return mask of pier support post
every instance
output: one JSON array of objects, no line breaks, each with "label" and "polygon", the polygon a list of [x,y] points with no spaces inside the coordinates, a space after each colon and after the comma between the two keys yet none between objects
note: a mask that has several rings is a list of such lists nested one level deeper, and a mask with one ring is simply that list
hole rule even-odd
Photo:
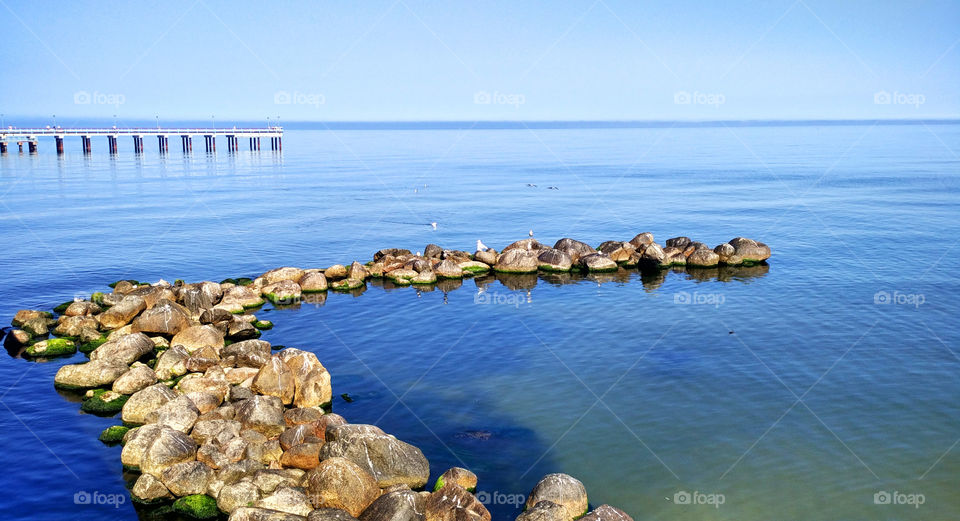
[{"label": "pier support post", "polygon": [[56,147],[56,151],[58,155],[63,155],[64,153],[64,138],[62,137],[57,136],[56,138],[55,136]]},{"label": "pier support post", "polygon": [[36,141],[30,140],[32,141],[28,141],[28,149],[30,154],[36,154],[38,151],[38,142]]},{"label": "pier support post", "polygon": [[133,135],[134,147],[134,152],[137,154],[143,154],[143,136]]},{"label": "pier support post", "polygon": [[0,154],[7,154],[8,150],[8,146],[7,142],[0,142]]},{"label": "pier support post", "polygon": [[167,153],[169,145],[167,136],[162,135],[158,135],[158,147],[161,154]]},{"label": "pier support post", "polygon": [[81,136],[82,149],[84,154],[90,154],[92,151],[92,147],[91,138],[88,136]]},{"label": "pier support post", "polygon": [[22,141],[18,141],[17,144],[19,153],[22,154],[23,152],[23,143]]},{"label": "pier support post", "polygon": [[117,144],[118,138],[115,136],[108,136],[108,150],[111,155],[118,154],[118,148]]},{"label": "pier support post", "polygon": [[192,140],[191,136],[187,135],[181,136],[182,142],[183,152],[186,153],[192,152]]}]

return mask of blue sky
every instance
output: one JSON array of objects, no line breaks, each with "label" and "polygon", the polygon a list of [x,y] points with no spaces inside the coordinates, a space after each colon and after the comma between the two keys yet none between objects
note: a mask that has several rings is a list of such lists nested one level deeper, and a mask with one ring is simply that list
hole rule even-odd
[{"label": "blue sky", "polygon": [[19,116],[71,118],[175,119],[264,120],[267,116],[287,120],[635,120],[918,118],[960,117],[960,2],[811,1],[729,2],[510,1],[452,2],[401,0],[351,2],[276,2],[257,4],[203,0],[152,2],[1,2],[0,29],[4,42],[0,59],[0,110],[9,124]]}]

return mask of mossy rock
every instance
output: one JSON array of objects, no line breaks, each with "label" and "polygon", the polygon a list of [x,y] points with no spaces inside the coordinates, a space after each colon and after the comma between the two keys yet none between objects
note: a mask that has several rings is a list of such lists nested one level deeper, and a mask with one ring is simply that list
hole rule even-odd
[{"label": "mossy rock", "polygon": [[546,272],[555,273],[563,273],[570,272],[572,268],[561,269],[563,268],[558,268],[552,265],[544,264],[538,265],[538,270]]},{"label": "mossy rock", "polygon": [[225,284],[229,283],[232,284],[237,284],[236,279],[232,278],[227,278],[220,281],[219,284]]},{"label": "mossy rock", "polygon": [[104,301],[104,292],[96,292],[91,295],[91,302],[96,304],[102,308],[107,307]]},{"label": "mossy rock", "polygon": [[93,390],[93,396],[84,400],[81,406],[81,410],[90,413],[100,415],[112,415],[121,411],[123,406],[129,398],[129,396],[116,393],[103,389]]},{"label": "mossy rock", "polygon": [[[256,309],[264,305],[266,300],[260,299],[258,302],[254,303],[245,304],[242,306],[244,310]],[[269,294],[265,296],[269,299],[273,294]],[[243,311],[239,311],[234,314],[243,314]]]},{"label": "mossy rock", "polygon": [[67,309],[74,301],[71,300],[63,303],[53,308],[53,311],[58,314],[63,314]]},{"label": "mossy rock", "polygon": [[271,321],[267,320],[258,320],[253,323],[254,327],[260,330],[267,330],[271,329],[275,326]]},{"label": "mossy rock", "polygon": [[461,268],[463,272],[468,273],[484,273],[490,271],[490,268],[487,268],[479,266],[469,266]]},{"label": "mossy rock", "polygon": [[63,356],[68,356],[77,352],[76,344],[71,340],[64,338],[52,338],[50,339],[41,341],[28,346],[24,352],[24,356],[31,358],[43,358]]},{"label": "mossy rock", "polygon": [[132,279],[122,279],[115,282],[108,284],[108,286],[112,289],[116,287],[120,282],[128,282],[131,284],[135,286],[140,285],[140,284],[141,283],[136,280]]},{"label": "mossy rock", "polygon": [[107,342],[107,335],[105,334],[99,338],[95,340],[81,344],[79,347],[79,351],[83,353],[90,353],[103,344]]},{"label": "mossy rock", "polygon": [[238,285],[242,286],[246,286],[252,284],[253,280],[253,279],[246,277],[242,277],[235,279],[235,283]]},{"label": "mossy rock", "polygon": [[98,439],[102,442],[108,445],[115,445],[121,443],[124,435],[130,430],[130,428],[122,425],[116,425],[107,428],[101,432]]},{"label": "mossy rock", "polygon": [[219,513],[218,507],[215,499],[205,494],[197,494],[195,495],[185,496],[178,499],[173,503],[172,511],[197,519],[209,519],[216,518]]},{"label": "mossy rock", "polygon": [[410,279],[406,278],[403,278],[397,277],[395,278],[389,278],[389,280],[398,286],[408,286],[412,284]]},{"label": "mossy rock", "polygon": [[332,282],[329,284],[329,288],[338,291],[348,291],[362,287],[365,285],[364,281],[355,279],[348,279],[350,278]]}]

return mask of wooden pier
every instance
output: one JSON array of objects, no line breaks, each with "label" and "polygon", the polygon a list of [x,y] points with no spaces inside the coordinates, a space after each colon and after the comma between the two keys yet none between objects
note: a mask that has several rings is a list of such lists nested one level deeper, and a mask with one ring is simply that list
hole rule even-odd
[{"label": "wooden pier", "polygon": [[216,151],[216,137],[221,136],[226,139],[228,152],[239,152],[241,139],[247,139],[249,150],[255,151],[261,149],[261,138],[269,138],[271,150],[280,151],[282,147],[283,128],[278,126],[257,128],[86,128],[65,128],[57,127],[35,128],[23,128],[9,127],[0,129],[0,154],[6,154],[11,144],[15,143],[22,154],[25,142],[29,153],[34,154],[39,152],[39,137],[53,137],[58,155],[64,154],[64,138],[69,137],[80,137],[83,154],[92,153],[92,137],[103,136],[107,138],[107,146],[110,154],[118,154],[120,136],[132,136],[134,153],[139,154],[144,152],[144,137],[156,137],[160,154],[169,153],[169,138],[180,136],[183,153],[191,153],[193,137],[203,136],[206,151],[211,153]]}]

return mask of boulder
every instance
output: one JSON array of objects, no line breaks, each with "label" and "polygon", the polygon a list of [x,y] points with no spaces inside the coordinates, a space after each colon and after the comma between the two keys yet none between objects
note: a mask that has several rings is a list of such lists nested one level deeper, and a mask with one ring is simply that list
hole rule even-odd
[{"label": "boulder", "polygon": [[181,395],[171,400],[159,407],[148,413],[146,417],[146,422],[151,424],[155,423],[160,425],[169,427],[186,434],[190,432],[195,422],[199,416],[200,412],[194,403],[189,397]]},{"label": "boulder", "polygon": [[238,508],[229,516],[228,521],[304,521],[308,519],[302,516],[285,512],[262,508],[242,506]]},{"label": "boulder", "polygon": [[41,317],[35,317],[27,320],[21,324],[22,329],[33,336],[44,336],[49,333],[48,324],[53,320]]},{"label": "boulder", "polygon": [[433,269],[433,271],[438,278],[458,279],[463,277],[463,269],[456,263],[454,261],[445,259],[439,262]]},{"label": "boulder", "polygon": [[451,483],[432,493],[426,498],[424,509],[425,521],[459,521],[463,520],[478,521],[491,521],[491,515],[484,505],[472,494],[456,484]]},{"label": "boulder", "polygon": [[108,329],[116,329],[125,325],[146,309],[146,303],[142,297],[132,295],[127,296],[98,316],[101,327]]},{"label": "boulder", "polygon": [[324,406],[330,403],[332,399],[332,393],[331,378],[329,373],[313,353],[297,349],[288,348],[281,351],[278,355],[293,373],[295,388],[293,403],[298,407],[309,407]]},{"label": "boulder", "polygon": [[765,261],[771,256],[771,250],[766,244],[742,237],[737,237],[728,242],[735,248],[735,254],[742,258],[743,264],[753,264]]},{"label": "boulder", "polygon": [[526,507],[531,508],[541,501],[550,501],[562,507],[566,511],[565,521],[572,521],[584,515],[588,508],[588,502],[586,490],[581,482],[566,474],[556,473],[547,475],[539,481],[527,498]]},{"label": "boulder", "polygon": [[686,250],[687,246],[691,244],[691,238],[682,236],[680,237],[671,238],[666,240],[665,245],[667,247],[673,247],[677,248],[681,250]]},{"label": "boulder", "polygon": [[538,268],[545,271],[556,272],[565,272],[570,271],[573,261],[570,255],[563,250],[552,248],[543,251],[538,257]]},{"label": "boulder", "polygon": [[596,253],[595,249],[586,243],[569,238],[563,238],[555,242],[554,249],[561,250],[569,255],[572,263],[576,263],[581,256]]},{"label": "boulder", "polygon": [[[224,485],[217,498],[217,506],[222,511],[231,514],[241,508],[254,503],[260,499],[260,491],[253,483],[246,481],[240,481]],[[235,519],[232,515],[230,519]]]},{"label": "boulder", "polygon": [[396,484],[405,484],[413,488],[421,488],[426,484],[429,477],[429,464],[420,449],[385,433],[374,425],[348,424],[327,429],[325,435],[326,442],[321,449],[320,456],[321,460],[334,457],[345,458],[361,466],[375,478],[379,487],[385,487]]},{"label": "boulder", "polygon": [[23,326],[27,322],[39,318],[46,320],[52,318],[52,314],[48,311],[24,309],[16,312],[11,322],[12,326],[19,327]]},{"label": "boulder", "polygon": [[302,292],[302,288],[297,283],[290,280],[281,280],[281,281],[263,286],[261,291],[263,296],[268,300],[275,305],[287,305],[299,303]]},{"label": "boulder", "polygon": [[193,284],[187,284],[179,288],[178,293],[178,300],[192,315],[197,315],[206,310],[211,308],[219,302],[224,294],[220,284],[212,282],[206,281]]},{"label": "boulder", "polygon": [[345,266],[339,264],[335,264],[327,268],[324,272],[325,277],[329,280],[339,280],[347,277],[347,270]]},{"label": "boulder", "polygon": [[527,249],[519,248],[515,248],[510,250],[505,250],[499,257],[493,269],[498,272],[505,273],[535,273],[538,268],[538,256],[539,250],[532,251]]},{"label": "boulder", "polygon": [[307,521],[357,521],[357,519],[344,510],[336,508],[320,508],[313,510],[307,518]]},{"label": "boulder", "polygon": [[160,431],[146,449],[140,461],[140,468],[142,472],[151,474],[162,479],[162,471],[176,464],[191,461],[196,458],[197,446],[193,439],[182,432],[162,426]]},{"label": "boulder", "polygon": [[282,466],[286,468],[296,468],[306,470],[313,469],[319,465],[319,455],[322,443],[308,443],[300,443],[284,451],[279,461]]},{"label": "boulder", "polygon": [[297,282],[304,276],[305,272],[303,269],[292,267],[281,267],[268,271],[259,277],[262,278],[265,284],[271,284],[282,281],[290,281]]},{"label": "boulder", "polygon": [[628,242],[636,249],[639,250],[654,243],[654,235],[649,232],[644,232],[637,235],[632,239]]},{"label": "boulder", "polygon": [[364,265],[354,260],[348,270],[347,278],[360,281],[364,280],[369,277],[369,272]]},{"label": "boulder", "polygon": [[215,471],[200,461],[187,461],[169,466],[161,472],[160,478],[165,487],[175,495],[179,497],[205,493],[210,482],[215,479]]},{"label": "boulder", "polygon": [[623,511],[609,505],[605,504],[594,509],[581,519],[581,521],[634,521],[631,517]]},{"label": "boulder", "polygon": [[175,335],[190,325],[190,316],[188,310],[182,306],[168,299],[160,299],[153,307],[145,311],[132,322],[134,332],[143,332],[171,336]]},{"label": "boulder", "polygon": [[570,521],[565,508],[555,503],[546,500],[542,500],[532,507],[525,510],[521,515],[516,518],[516,521]]},{"label": "boulder", "polygon": [[102,312],[102,308],[95,303],[88,301],[74,301],[67,306],[63,313],[66,316],[90,316],[98,314]]},{"label": "boulder", "polygon": [[190,356],[184,347],[180,346],[174,346],[164,351],[157,357],[157,361],[154,367],[155,372],[159,380],[169,380],[187,373],[186,363]]},{"label": "boulder", "polygon": [[223,346],[224,340],[223,335],[214,327],[210,325],[194,325],[186,328],[174,335],[170,343],[171,346],[179,345],[184,347],[190,354],[206,346],[213,347],[218,354]]},{"label": "boulder", "polygon": [[375,262],[380,260],[388,256],[397,257],[411,254],[411,251],[406,249],[388,248],[386,249],[382,249],[374,254],[373,259]]},{"label": "boulder", "polygon": [[283,413],[283,404],[280,398],[272,396],[255,396],[237,403],[235,419],[242,423],[244,429],[250,429],[268,437],[279,436],[285,428]]},{"label": "boulder", "polygon": [[123,394],[131,395],[139,391],[156,383],[157,379],[155,372],[149,367],[143,364],[135,364],[132,368],[114,381],[112,387],[112,391]]},{"label": "boulder", "polygon": [[328,288],[328,283],[326,277],[322,272],[317,271],[315,272],[307,272],[300,280],[301,291],[304,293],[313,293],[326,291]]},{"label": "boulder", "polygon": [[252,385],[251,390],[257,393],[268,396],[274,396],[280,398],[284,404],[292,404],[296,388],[295,385],[294,373],[279,356],[273,356],[260,370],[254,379]]},{"label": "boulder", "polygon": [[549,248],[533,238],[528,238],[511,243],[503,249],[502,254],[516,249],[539,252],[547,248]]},{"label": "boulder", "polygon": [[478,479],[476,475],[467,469],[459,467],[453,467],[444,472],[437,480],[435,485],[434,490],[438,490],[447,484],[454,483],[472,493],[476,488]]},{"label": "boulder", "polygon": [[637,249],[630,242],[610,241],[606,241],[599,246],[598,250],[606,255],[615,262],[620,263],[627,262]]},{"label": "boulder", "polygon": [[172,400],[177,399],[177,394],[164,384],[158,383],[135,392],[124,405],[122,411],[122,418],[125,423],[144,424],[148,422],[148,417],[151,413],[160,408]]},{"label": "boulder", "polygon": [[586,255],[580,257],[578,261],[578,266],[582,269],[592,272],[609,272],[617,270],[617,263],[604,254],[600,253],[594,253]]},{"label": "boulder", "polygon": [[423,521],[424,517],[425,498],[406,487],[398,487],[397,490],[387,490],[364,510],[358,519],[362,521]]},{"label": "boulder", "polygon": [[697,249],[687,257],[686,264],[689,267],[713,267],[719,264],[720,256],[710,249]]},{"label": "boulder", "polygon": [[362,467],[347,459],[339,457],[331,457],[324,460],[315,468],[307,474],[307,488],[315,508],[337,508],[345,510],[352,516],[357,517],[379,496],[380,492],[374,477]]},{"label": "boulder", "polygon": [[66,365],[60,368],[55,375],[55,385],[60,388],[75,389],[93,388],[109,386],[130,368],[124,363],[110,360],[98,360],[80,364]]},{"label": "boulder", "polygon": [[208,442],[223,445],[240,435],[242,425],[239,421],[219,419],[217,420],[199,420],[195,423],[190,435],[200,446]]},{"label": "boulder", "polygon": [[225,292],[221,302],[215,307],[220,308],[233,312],[241,312],[245,309],[255,308],[263,305],[264,301],[259,291],[249,286],[234,286]]},{"label": "boulder", "polygon": [[57,319],[57,324],[53,331],[56,335],[72,337],[79,337],[81,333],[84,329],[91,329],[95,330],[99,327],[99,323],[94,317],[82,315],[83,316],[62,316]]},{"label": "boulder", "polygon": [[148,337],[142,333],[135,333],[122,336],[118,338],[109,340],[95,349],[90,355],[90,360],[109,360],[129,365],[148,354],[154,351],[154,342]]},{"label": "boulder", "polygon": [[254,507],[267,509],[305,517],[314,509],[309,498],[300,490],[296,488],[284,485],[278,486],[274,492],[254,503]]},{"label": "boulder", "polygon": [[173,497],[169,490],[164,486],[161,480],[149,474],[141,474],[134,484],[131,494],[135,500],[146,503],[157,502],[163,500],[172,499]]},{"label": "boulder", "polygon": [[491,249],[485,250],[479,250],[474,253],[473,258],[476,261],[481,262],[490,266],[496,264],[498,257],[498,251]]},{"label": "boulder", "polygon": [[43,340],[29,346],[25,350],[23,354],[25,358],[45,358],[71,355],[77,352],[76,344],[73,341],[66,338],[52,338],[47,340]]}]

